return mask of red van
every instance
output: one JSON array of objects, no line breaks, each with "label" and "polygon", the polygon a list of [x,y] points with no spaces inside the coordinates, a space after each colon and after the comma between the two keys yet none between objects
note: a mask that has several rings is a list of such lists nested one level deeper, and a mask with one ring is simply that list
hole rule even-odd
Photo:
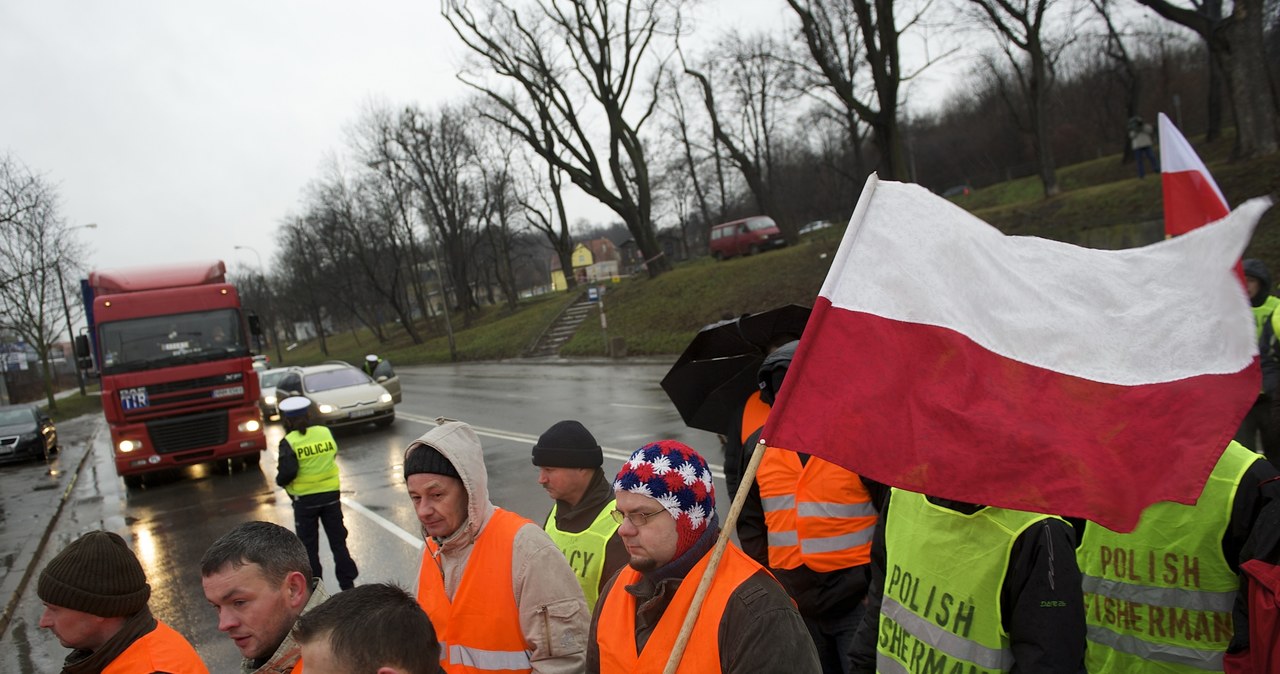
[{"label": "red van", "polygon": [[766,250],[784,247],[786,243],[785,239],[773,219],[767,216],[756,216],[712,226],[709,247],[711,254],[719,261],[739,255],[753,255]]}]

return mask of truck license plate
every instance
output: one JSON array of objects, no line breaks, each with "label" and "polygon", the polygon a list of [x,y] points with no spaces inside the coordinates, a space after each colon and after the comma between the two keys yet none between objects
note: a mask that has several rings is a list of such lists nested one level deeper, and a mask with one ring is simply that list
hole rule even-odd
[{"label": "truck license plate", "polygon": [[244,392],[244,386],[235,386],[223,388],[213,390],[212,395],[213,398],[222,398],[242,395]]},{"label": "truck license plate", "polygon": [[133,410],[145,408],[149,406],[147,391],[145,387],[138,387],[129,389],[122,389],[119,393],[121,403],[123,410]]}]

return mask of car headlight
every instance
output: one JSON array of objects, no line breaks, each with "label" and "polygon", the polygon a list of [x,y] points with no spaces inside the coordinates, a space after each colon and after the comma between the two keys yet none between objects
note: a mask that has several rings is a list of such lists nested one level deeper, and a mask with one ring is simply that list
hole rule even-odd
[{"label": "car headlight", "polygon": [[379,402],[384,403],[391,403],[393,399],[390,393],[384,393],[379,396]]},{"label": "car headlight", "polygon": [[335,411],[335,406],[328,404],[320,404],[317,409],[322,414],[330,414]]},{"label": "car headlight", "polygon": [[265,404],[269,406],[276,406],[278,403],[278,398],[274,395],[269,395],[264,398]]}]

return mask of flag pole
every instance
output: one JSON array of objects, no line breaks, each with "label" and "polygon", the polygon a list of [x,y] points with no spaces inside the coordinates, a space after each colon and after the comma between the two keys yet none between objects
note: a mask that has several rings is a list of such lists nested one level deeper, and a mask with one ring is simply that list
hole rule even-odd
[{"label": "flag pole", "polygon": [[683,655],[700,612],[704,599],[708,593],[734,526],[755,478],[758,467],[766,448],[766,440],[762,437],[757,443],[745,470],[739,487],[723,525],[707,566],[704,571],[671,653],[662,674],[675,674]]}]

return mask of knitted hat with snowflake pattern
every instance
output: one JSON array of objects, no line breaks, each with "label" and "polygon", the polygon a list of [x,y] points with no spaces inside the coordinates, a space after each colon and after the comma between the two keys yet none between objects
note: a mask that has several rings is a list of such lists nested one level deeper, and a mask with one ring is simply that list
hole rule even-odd
[{"label": "knitted hat with snowflake pattern", "polygon": [[675,555],[679,557],[695,543],[705,530],[715,513],[714,487],[711,473],[706,462],[696,451],[684,444],[673,440],[663,440],[646,445],[636,450],[623,465],[614,482],[614,491],[627,491],[656,499],[675,521],[679,538]]}]

